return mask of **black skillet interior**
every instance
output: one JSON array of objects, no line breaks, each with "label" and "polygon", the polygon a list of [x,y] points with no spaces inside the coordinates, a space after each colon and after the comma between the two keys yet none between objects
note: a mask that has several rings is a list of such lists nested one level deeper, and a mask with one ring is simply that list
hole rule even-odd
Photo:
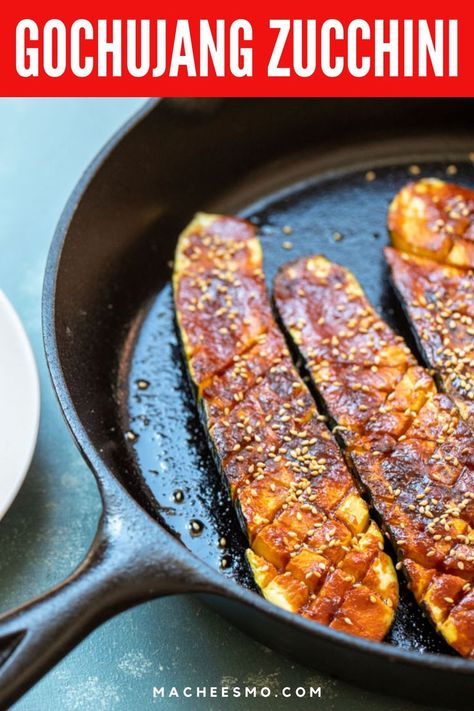
[{"label": "black skillet interior", "polygon": [[[200,558],[247,586],[254,587],[244,559],[245,541],[223,484],[216,471],[193,402],[193,396],[187,384],[175,330],[169,272],[157,278],[157,291],[144,314],[127,367],[128,413],[127,436],[134,451],[141,473],[163,519]],[[474,167],[463,150],[445,157],[444,145],[428,159],[418,160],[411,150],[371,162],[370,149],[364,156],[364,161],[349,159],[343,169],[318,171],[318,166],[306,178],[311,161],[307,155],[290,159],[291,173],[286,186],[252,203],[247,197],[242,205],[231,193],[215,203],[215,208],[228,212],[227,205],[256,224],[263,244],[266,274],[269,286],[278,267],[286,261],[305,254],[320,253],[352,269],[361,282],[373,304],[390,324],[412,344],[409,332],[388,281],[382,248],[388,241],[385,224],[388,203],[398,189],[407,181],[419,175],[455,179],[464,184],[474,186]],[[411,594],[403,584],[400,604],[394,626],[387,640],[391,644],[413,650],[451,653],[414,604]],[[270,166],[268,170],[248,179],[249,187],[255,179],[255,195],[261,191],[262,185],[276,169],[285,183],[285,167]],[[167,256],[172,257],[173,243]]]},{"label": "black skillet interior", "polygon": [[[472,122],[473,101],[397,100],[166,100],[158,103],[131,132],[123,131],[120,141],[98,171],[92,170],[73,216],[61,254],[55,296],[55,324],[58,354],[70,399],[91,443],[105,463],[146,511],[163,523],[203,560],[247,586],[252,586],[242,558],[245,542],[210,458],[185,379],[175,333],[169,283],[170,267],[177,235],[197,210],[243,214],[258,224],[264,248],[266,273],[270,281],[280,264],[301,254],[320,252],[354,269],[377,309],[406,336],[403,320],[397,314],[382,258],[382,246],[386,242],[385,215],[389,199],[410,176],[408,167],[416,164],[424,175],[446,175],[449,165],[457,166],[456,180],[473,185],[474,172],[467,155],[474,149]],[[418,650],[446,651],[405,594],[390,643]],[[375,171],[375,180],[367,180],[367,171]],[[291,236],[282,230],[291,227]],[[73,196],[69,212],[78,196]]]}]

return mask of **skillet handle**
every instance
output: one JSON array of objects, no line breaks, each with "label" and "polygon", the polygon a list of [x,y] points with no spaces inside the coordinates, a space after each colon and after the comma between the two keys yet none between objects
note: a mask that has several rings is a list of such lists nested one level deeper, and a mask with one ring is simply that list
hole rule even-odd
[{"label": "skillet handle", "polygon": [[130,606],[154,597],[181,592],[206,591],[221,593],[224,588],[218,578],[203,572],[183,546],[134,505],[129,504],[127,520],[123,514],[113,515],[106,512],[102,516],[95,539],[84,561],[66,580],[45,594],[0,617],[0,709],[6,709],[13,703],[89,633],[107,619]]}]

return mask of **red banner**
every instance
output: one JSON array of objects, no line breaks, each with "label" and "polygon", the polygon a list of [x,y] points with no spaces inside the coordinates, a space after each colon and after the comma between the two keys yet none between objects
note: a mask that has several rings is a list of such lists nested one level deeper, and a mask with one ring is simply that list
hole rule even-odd
[{"label": "red banner", "polygon": [[263,8],[260,3],[244,0],[235,6],[214,2],[179,2],[173,3],[129,2],[99,3],[88,0],[76,4],[54,1],[37,3],[30,0],[12,6],[6,3],[0,11],[0,94],[4,96],[469,96],[473,94],[474,66],[473,40],[474,10],[469,3],[423,2],[398,1],[392,5],[370,2],[351,3],[273,2]]}]

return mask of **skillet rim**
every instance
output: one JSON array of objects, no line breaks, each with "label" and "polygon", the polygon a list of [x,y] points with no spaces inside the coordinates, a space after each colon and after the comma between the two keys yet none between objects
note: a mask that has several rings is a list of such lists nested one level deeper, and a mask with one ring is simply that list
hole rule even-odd
[{"label": "skillet rim", "polygon": [[[107,503],[104,491],[105,483],[109,477],[123,490],[130,502],[137,506],[145,517],[149,517],[172,541],[177,539],[147,513],[121,483],[104,461],[89,437],[77,412],[68,388],[58,350],[55,322],[56,304],[56,289],[63,251],[75,213],[92,181],[123,139],[160,105],[162,98],[151,98],[133,114],[110,138],[91,161],[76,184],[61,213],[47,256],[42,293],[42,322],[43,342],[47,364],[53,387],[63,415],[75,443],[97,482],[105,515],[107,515]],[[427,652],[419,653],[383,642],[377,642],[346,634],[309,620],[271,604],[258,594],[240,585],[231,579],[221,576],[223,584],[218,591],[211,589],[204,594],[216,594],[247,604],[266,616],[294,627],[301,632],[359,653],[384,659],[388,664],[397,662],[417,668],[459,673],[466,675],[474,675],[474,661],[457,656]],[[204,568],[211,587],[217,571],[187,548],[183,546],[188,557],[195,565]],[[358,99],[369,102],[378,99]],[[380,97],[380,101],[391,101]],[[314,98],[307,100],[326,100]]]}]

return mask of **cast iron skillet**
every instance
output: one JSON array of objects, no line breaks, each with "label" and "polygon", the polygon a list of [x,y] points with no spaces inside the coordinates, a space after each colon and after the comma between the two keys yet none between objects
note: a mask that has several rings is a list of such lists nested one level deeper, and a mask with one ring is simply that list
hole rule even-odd
[{"label": "cast iron skillet", "polygon": [[[99,529],[86,560],[62,585],[0,619],[0,707],[8,706],[98,624],[125,608],[156,596],[199,591],[229,619],[260,641],[304,663],[372,689],[434,704],[473,706],[474,663],[454,656],[431,630],[404,589],[394,630],[385,644],[371,643],[316,625],[269,604],[254,591],[242,555],[244,540],[211,461],[184,377],[174,327],[169,284],[170,264],[177,235],[197,209],[243,214],[258,223],[264,247],[266,275],[271,278],[279,264],[300,254],[321,252],[353,268],[374,303],[404,336],[407,328],[396,309],[382,258],[387,201],[409,177],[409,165],[417,164],[423,174],[445,175],[448,164],[457,165],[458,181],[473,185],[474,170],[467,157],[474,147],[473,123],[474,105],[468,101],[408,100],[165,100],[147,105],[103,150],[78,185],[63,214],[50,251],[44,287],[44,339],[52,379],[68,425],[99,484],[104,506]],[[375,180],[367,180],[366,171],[375,170]]]}]

